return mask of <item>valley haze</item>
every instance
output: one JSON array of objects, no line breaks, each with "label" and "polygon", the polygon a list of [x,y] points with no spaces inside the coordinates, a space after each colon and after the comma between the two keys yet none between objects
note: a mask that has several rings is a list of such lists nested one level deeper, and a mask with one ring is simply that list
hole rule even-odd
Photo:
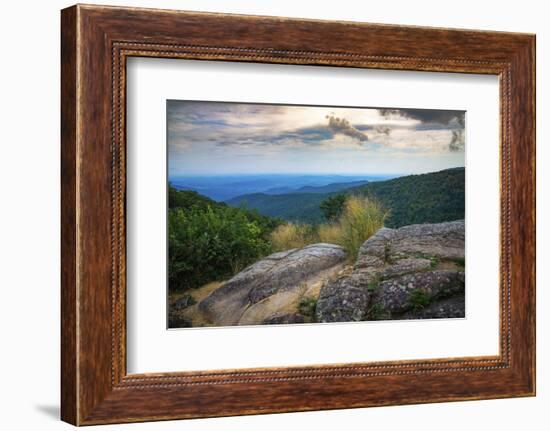
[{"label": "valley haze", "polygon": [[219,175],[183,176],[170,178],[169,183],[178,190],[192,190],[217,201],[228,201],[238,196],[254,193],[262,193],[273,195],[301,192],[325,193],[332,191],[337,191],[357,185],[362,185],[368,182],[385,180],[401,176],[394,174],[381,175],[317,174],[297,174],[293,175],[283,174],[262,174],[258,175],[252,174],[234,175]]}]

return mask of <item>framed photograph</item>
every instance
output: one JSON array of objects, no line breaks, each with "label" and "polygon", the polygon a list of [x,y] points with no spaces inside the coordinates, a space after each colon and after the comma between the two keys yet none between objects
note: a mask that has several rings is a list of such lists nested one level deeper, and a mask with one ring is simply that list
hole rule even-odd
[{"label": "framed photograph", "polygon": [[349,322],[405,319],[465,318],[465,112],[448,110],[333,107],[167,100],[168,159],[168,328],[250,325]]},{"label": "framed photograph", "polygon": [[62,420],[82,425],[528,396],[535,395],[535,35],[81,5],[62,10],[62,401]]}]

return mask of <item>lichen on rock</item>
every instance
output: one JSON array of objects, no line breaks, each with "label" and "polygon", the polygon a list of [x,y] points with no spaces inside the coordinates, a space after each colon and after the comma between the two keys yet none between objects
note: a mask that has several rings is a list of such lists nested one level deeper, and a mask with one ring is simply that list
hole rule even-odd
[{"label": "lichen on rock", "polygon": [[[326,322],[365,320],[400,319],[406,312],[409,319],[414,313],[421,316],[420,310],[446,298],[464,294],[464,267],[455,263],[464,260],[464,220],[446,223],[411,225],[396,229],[383,228],[365,242],[359,251],[358,257],[352,272],[326,284],[321,290],[316,312],[319,321]],[[460,301],[454,301],[454,308],[448,313],[456,316],[461,314]],[[443,312],[425,312],[425,316],[445,316],[446,307],[442,307]],[[462,315],[464,315],[464,301],[462,301]]]},{"label": "lichen on rock", "polygon": [[258,324],[275,314],[287,309],[288,302],[293,303],[299,300],[300,296],[309,285],[319,281],[318,277],[328,278],[335,272],[340,270],[340,266],[346,259],[347,255],[343,248],[332,244],[318,243],[301,248],[273,254],[257,262],[235,276],[199,303],[199,309],[213,322],[219,325]]}]

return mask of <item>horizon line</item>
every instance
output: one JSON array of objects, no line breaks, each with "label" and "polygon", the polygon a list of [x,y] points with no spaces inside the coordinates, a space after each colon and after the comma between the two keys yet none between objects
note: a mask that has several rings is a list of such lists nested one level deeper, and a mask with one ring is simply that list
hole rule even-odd
[{"label": "horizon line", "polygon": [[416,173],[408,172],[395,172],[373,173],[359,173],[319,172],[309,173],[311,172],[272,172],[250,173],[240,173],[236,172],[224,173],[207,173],[185,174],[167,174],[168,178],[183,177],[195,177],[204,176],[213,177],[220,176],[218,177],[227,176],[266,176],[270,175],[277,176],[342,176],[375,176],[398,175],[402,176],[409,175],[422,175],[422,174],[438,172],[455,169],[465,169],[465,166],[457,166],[453,167]]}]

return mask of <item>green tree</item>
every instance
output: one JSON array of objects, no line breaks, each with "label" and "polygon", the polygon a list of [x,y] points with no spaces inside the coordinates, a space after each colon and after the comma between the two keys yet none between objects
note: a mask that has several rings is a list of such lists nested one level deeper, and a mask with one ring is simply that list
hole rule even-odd
[{"label": "green tree", "polygon": [[280,221],[243,208],[235,208],[211,200],[195,192],[181,191],[169,188],[168,232],[168,274],[170,290],[184,290],[229,277],[238,272],[248,265],[271,252],[269,237],[272,230],[279,225]]},{"label": "green tree", "polygon": [[337,195],[330,196],[321,202],[320,206],[319,206],[326,220],[330,222],[338,219],[342,213],[346,200],[346,194],[335,194]]}]

